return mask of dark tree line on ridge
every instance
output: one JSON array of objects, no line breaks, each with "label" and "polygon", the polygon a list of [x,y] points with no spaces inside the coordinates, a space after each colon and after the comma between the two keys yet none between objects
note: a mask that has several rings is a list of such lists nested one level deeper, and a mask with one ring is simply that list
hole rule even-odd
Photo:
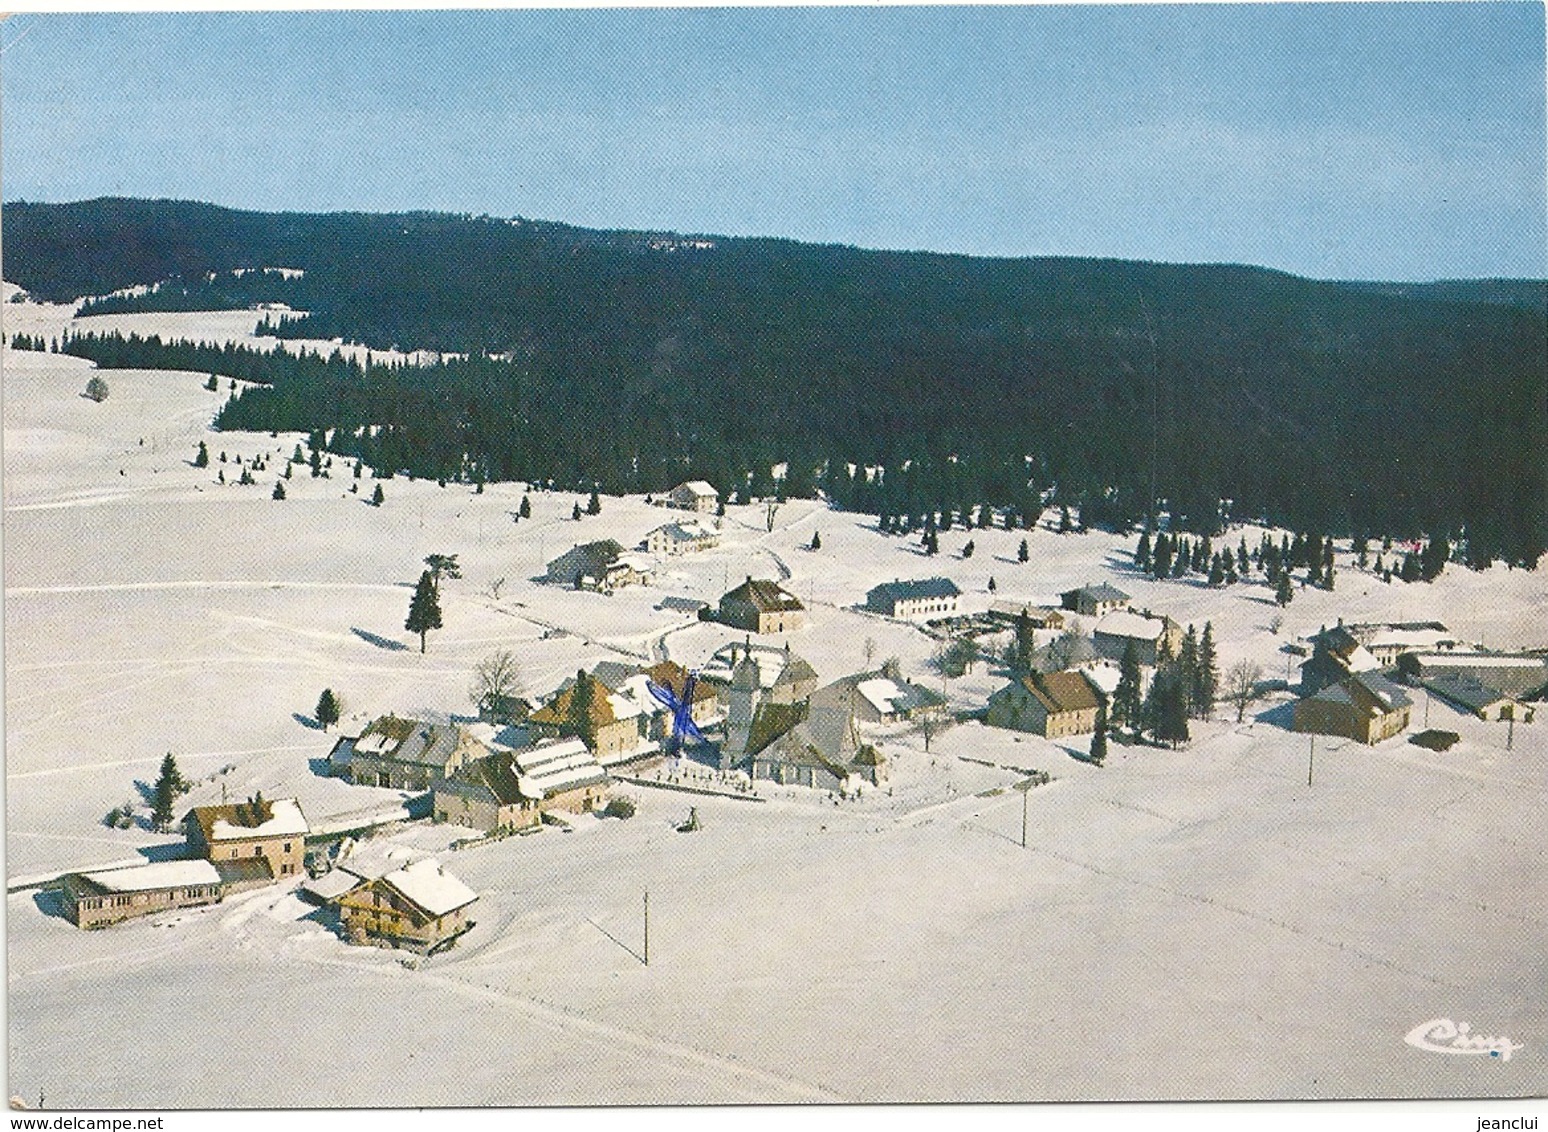
[{"label": "dark tree line on ridge", "polygon": [[[325,429],[359,449],[375,443],[386,466],[437,477],[550,479],[574,489],[659,490],[691,475],[747,495],[773,494],[769,465],[789,461],[788,495],[820,489],[842,505],[893,517],[971,508],[1029,511],[1029,496],[1049,489],[1087,525],[1125,526],[1163,508],[1174,530],[1215,537],[1230,519],[1258,518],[1292,529],[1413,538],[1465,531],[1474,556],[1532,563],[1544,550],[1548,487],[1548,312],[1538,285],[1486,282],[1382,288],[1312,281],[1261,269],[1065,259],[990,259],[715,237],[700,249],[662,233],[593,232],[557,224],[422,214],[383,216],[244,213],[172,202],[98,201],[69,206],[7,204],[7,272],[38,298],[76,297],[164,279],[216,278],[230,300],[281,301],[311,313],[273,327],[278,334],[472,355],[422,368],[267,355],[190,363],[191,368],[265,382],[222,412],[223,427]],[[294,280],[232,269],[281,265],[306,271]],[[162,344],[157,364],[173,364],[180,349]]]}]

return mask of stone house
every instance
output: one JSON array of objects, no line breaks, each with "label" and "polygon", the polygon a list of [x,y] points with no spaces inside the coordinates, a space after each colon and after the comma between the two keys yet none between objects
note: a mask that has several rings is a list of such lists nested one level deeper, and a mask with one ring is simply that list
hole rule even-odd
[{"label": "stone house", "polygon": [[811,702],[814,708],[820,705],[853,710],[856,720],[862,723],[888,723],[945,717],[947,704],[944,696],[926,687],[904,680],[899,673],[879,670],[846,676],[812,693]]},{"label": "stone house", "polygon": [[1363,671],[1351,675],[1339,683],[1326,686],[1314,694],[1295,703],[1293,710],[1293,729],[1298,732],[1342,736],[1373,745],[1404,730],[1409,724],[1412,701],[1404,691],[1374,671]]},{"label": "stone house", "polygon": [[622,546],[613,539],[577,545],[546,565],[546,581],[550,584],[599,592],[610,593],[625,586],[648,583],[655,566],[650,560],[639,555],[625,553]]},{"label": "stone house", "polygon": [[956,615],[961,591],[951,580],[941,577],[883,583],[868,591],[865,608],[869,611],[901,619],[932,619]]},{"label": "stone house", "polygon": [[650,532],[642,542],[640,548],[656,556],[671,557],[707,550],[719,546],[721,539],[720,532],[700,522],[689,520],[670,523]]},{"label": "stone house", "polygon": [[1181,647],[1184,635],[1182,627],[1168,616],[1120,609],[1104,616],[1092,629],[1092,646],[1097,656],[1120,662],[1130,642],[1134,642],[1139,663],[1148,666],[1155,666],[1161,653],[1176,656]]},{"label": "stone house", "polygon": [[[649,719],[644,717],[639,705],[614,693],[593,674],[583,672],[565,686],[547,703],[529,716],[526,726],[533,738],[583,738],[598,760],[606,764],[618,761],[638,751],[649,730]],[[580,719],[574,702],[581,680],[587,683],[588,703],[585,720]]]},{"label": "stone house", "polygon": [[702,480],[684,482],[671,489],[663,503],[668,506],[683,510],[702,513],[714,513],[718,507],[719,494],[711,484]]},{"label": "stone house", "polygon": [[806,612],[803,604],[776,581],[763,579],[754,580],[749,574],[744,583],[720,597],[717,619],[722,623],[752,633],[764,634],[790,632],[806,625]]},{"label": "stone house", "polygon": [[471,760],[487,753],[487,749],[462,727],[454,724],[434,724],[388,715],[376,719],[355,739],[341,739],[330,759],[348,766],[344,772],[353,783],[401,790],[424,791]]},{"label": "stone house", "polygon": [[190,853],[214,863],[259,859],[266,860],[272,878],[282,880],[302,874],[305,855],[305,838],[310,828],[295,798],[267,800],[257,797],[246,803],[195,807],[183,818]]},{"label": "stone house", "polygon": [[541,823],[543,813],[557,810],[584,814],[607,804],[608,774],[580,739],[550,740],[527,748],[497,752],[469,764],[435,788],[433,809],[434,819],[490,832],[497,829],[520,829]]},{"label": "stone house", "polygon": [[1062,671],[1045,674],[1034,673],[1019,678],[990,696],[985,721],[991,726],[1023,731],[1054,738],[1094,732],[1103,700],[1102,693],[1081,671]]},{"label": "stone house", "polygon": [[1063,608],[1088,617],[1102,617],[1111,612],[1127,608],[1130,601],[1130,595],[1105,582],[1097,585],[1090,584],[1061,593],[1061,603]]}]

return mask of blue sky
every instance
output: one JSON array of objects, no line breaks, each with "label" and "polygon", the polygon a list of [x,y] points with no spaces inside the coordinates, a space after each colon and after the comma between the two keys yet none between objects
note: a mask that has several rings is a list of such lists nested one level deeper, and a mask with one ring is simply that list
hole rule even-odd
[{"label": "blue sky", "polygon": [[1319,278],[1411,279],[1546,275],[1544,6],[1531,3],[976,7],[23,15],[0,25],[4,199],[62,200],[108,195],[174,197],[271,210],[446,210],[552,219],[599,227],[657,228],[998,255],[1058,254],[1261,264]]}]

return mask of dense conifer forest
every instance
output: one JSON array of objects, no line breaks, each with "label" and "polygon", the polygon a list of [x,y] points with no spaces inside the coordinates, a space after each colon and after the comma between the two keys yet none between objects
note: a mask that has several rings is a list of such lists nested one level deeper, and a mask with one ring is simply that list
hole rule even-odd
[{"label": "dense conifer forest", "polygon": [[[1047,501],[1075,509],[1082,522],[1123,525],[1162,505],[1180,529],[1214,535],[1225,519],[1264,518],[1297,529],[1354,534],[1466,538],[1471,561],[1534,562],[1544,549],[1548,488],[1548,291],[1537,281],[1462,281],[1421,285],[1318,282],[1253,267],[1042,258],[994,259],[661,233],[595,232],[551,223],[450,215],[260,214],[178,202],[104,200],[68,205],[6,204],[6,276],[40,299],[66,301],[167,280],[147,295],[116,297],[90,311],[285,304],[308,314],[272,320],[274,334],[470,355],[423,368],[77,334],[59,347],[110,366],[165,366],[253,380],[220,411],[219,427],[324,431],[331,447],[385,469],[448,479],[551,479],[564,486],[655,492],[692,475],[747,494],[826,492],[839,503],[892,516],[983,506],[1033,514]],[[768,466],[788,461],[789,478],[776,487]],[[249,269],[300,268],[294,279]]]}]

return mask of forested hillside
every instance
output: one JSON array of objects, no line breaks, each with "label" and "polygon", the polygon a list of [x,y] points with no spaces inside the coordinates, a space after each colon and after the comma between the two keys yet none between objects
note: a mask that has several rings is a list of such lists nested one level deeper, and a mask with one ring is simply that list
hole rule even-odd
[{"label": "forested hillside", "polygon": [[[327,429],[391,464],[438,476],[547,478],[620,490],[657,490],[692,474],[728,487],[790,460],[790,492],[821,485],[847,503],[895,511],[989,503],[1019,507],[1046,486],[1093,518],[1138,519],[1156,496],[1185,527],[1211,530],[1225,499],[1233,516],[1263,516],[1298,528],[1391,534],[1465,533],[1483,556],[1532,561],[1543,551],[1548,489],[1548,316],[1537,281],[1390,285],[1321,283],[1257,268],[1060,259],[990,259],[657,233],[595,232],[547,223],[438,215],[254,214],[185,203],[109,200],[67,205],[5,205],[5,276],[38,297],[62,301],[170,279],[154,296],[114,301],[117,308],[208,298],[219,305],[281,302],[312,313],[276,326],[282,335],[472,353],[473,359],[420,370],[267,357],[212,359],[187,347],[76,339],[68,348],[108,364],[174,364],[267,380],[225,408],[223,427]],[[847,463],[886,466],[886,484],[848,483]],[[303,269],[296,279],[233,270],[267,266]]]}]

